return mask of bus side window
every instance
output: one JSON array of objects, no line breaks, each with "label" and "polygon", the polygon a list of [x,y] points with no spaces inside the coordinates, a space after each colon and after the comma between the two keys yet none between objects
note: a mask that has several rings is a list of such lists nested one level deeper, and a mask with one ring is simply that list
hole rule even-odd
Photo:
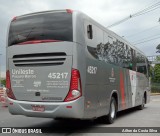
[{"label": "bus side window", "polygon": [[142,73],[146,75],[147,73],[147,71],[146,66],[138,66],[137,68],[137,72],[138,72]]},{"label": "bus side window", "polygon": [[124,55],[125,61],[124,59],[123,64],[124,62],[123,67],[128,69],[131,70],[135,70],[135,58],[134,60],[135,56],[135,53],[133,49],[126,44],[124,47],[125,52]]},{"label": "bus side window", "polygon": [[87,34],[89,39],[93,39],[93,34],[92,25],[88,25],[87,28]]},{"label": "bus side window", "polygon": [[139,53],[137,53],[137,54],[136,58],[137,56],[136,62],[137,60],[136,68],[137,66],[137,72],[143,73],[143,74],[147,75],[146,61],[145,60],[144,56]]}]

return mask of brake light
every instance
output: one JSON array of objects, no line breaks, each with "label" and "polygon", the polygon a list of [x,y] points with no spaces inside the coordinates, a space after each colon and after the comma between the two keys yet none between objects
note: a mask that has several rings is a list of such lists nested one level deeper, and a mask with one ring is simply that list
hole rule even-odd
[{"label": "brake light", "polygon": [[66,9],[67,13],[68,13],[72,14],[73,12],[74,11],[70,9]]},{"label": "brake light", "polygon": [[31,40],[33,41],[28,41],[19,43],[18,45],[32,44],[42,43],[53,42],[60,42],[60,40]]},{"label": "brake light", "polygon": [[9,70],[7,70],[6,75],[6,89],[7,87],[6,92],[7,96],[12,99],[16,100],[16,99],[11,88],[10,74]]},{"label": "brake light", "polygon": [[82,96],[82,93],[81,80],[79,71],[75,69],[72,69],[71,75],[70,88],[70,89],[64,101],[66,102],[71,101],[77,99]]},{"label": "brake light", "polygon": [[13,17],[12,22],[16,20],[17,18],[18,17]]}]

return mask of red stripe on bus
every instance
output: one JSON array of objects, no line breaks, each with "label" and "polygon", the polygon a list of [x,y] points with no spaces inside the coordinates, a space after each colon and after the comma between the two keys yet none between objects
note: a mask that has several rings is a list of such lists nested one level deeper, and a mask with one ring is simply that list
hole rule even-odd
[{"label": "red stripe on bus", "polygon": [[123,73],[124,72],[120,71],[120,88],[121,96],[121,100],[122,108],[125,109],[125,94],[124,81]]}]

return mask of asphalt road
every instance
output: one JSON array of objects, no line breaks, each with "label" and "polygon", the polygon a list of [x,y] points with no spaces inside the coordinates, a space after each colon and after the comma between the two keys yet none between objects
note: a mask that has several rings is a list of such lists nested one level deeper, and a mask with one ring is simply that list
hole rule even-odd
[{"label": "asphalt road", "polygon": [[[113,124],[109,125],[103,124],[97,121],[85,121],[73,120],[57,121],[53,119],[43,118],[34,118],[17,115],[11,115],[8,111],[8,109],[0,106],[0,127],[47,127],[52,128],[50,132],[54,133],[52,134],[48,134],[46,135],[51,135],[55,134],[56,135],[78,135],[82,136],[87,135],[98,135],[98,136],[102,135],[117,136],[115,135],[121,136],[130,135],[128,136],[137,135],[152,136],[150,135],[157,136],[155,135],[160,136],[160,132],[159,134],[153,133],[146,133],[136,134],[128,133],[130,134],[124,133],[118,134],[114,133],[110,134],[109,133],[105,134],[103,133],[97,134],[99,131],[97,128],[97,133],[96,132],[94,127],[106,127],[108,130],[108,127],[156,127],[160,127],[160,95],[156,95],[158,96],[151,96],[151,100],[149,104],[146,105],[144,110],[130,109],[125,111],[119,112],[116,120]],[[66,129],[67,127],[72,128],[75,128],[69,130]],[[57,128],[57,125],[59,129],[54,129]],[[81,132],[83,133],[78,133]]]}]

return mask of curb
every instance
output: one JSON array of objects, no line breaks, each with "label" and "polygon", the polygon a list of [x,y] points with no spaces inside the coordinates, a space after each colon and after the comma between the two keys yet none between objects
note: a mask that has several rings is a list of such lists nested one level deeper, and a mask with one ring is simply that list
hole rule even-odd
[{"label": "curb", "polygon": [[151,96],[160,95],[160,93],[151,93]]}]

